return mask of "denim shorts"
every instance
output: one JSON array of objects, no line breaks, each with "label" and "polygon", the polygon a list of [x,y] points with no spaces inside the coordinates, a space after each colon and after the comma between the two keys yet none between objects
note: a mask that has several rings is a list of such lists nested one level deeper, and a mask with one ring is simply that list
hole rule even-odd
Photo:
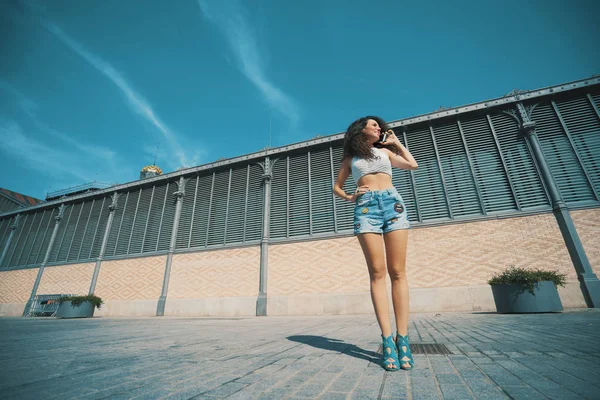
[{"label": "denim shorts", "polygon": [[359,196],[356,201],[354,211],[354,234],[367,233],[385,233],[397,230],[410,228],[406,207],[400,195],[395,188],[367,192]]}]

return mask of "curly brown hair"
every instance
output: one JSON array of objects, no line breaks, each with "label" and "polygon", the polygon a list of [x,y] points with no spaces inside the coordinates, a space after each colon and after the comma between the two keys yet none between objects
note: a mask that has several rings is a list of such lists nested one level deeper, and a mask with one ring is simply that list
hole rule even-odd
[{"label": "curly brown hair", "polygon": [[[343,159],[356,156],[357,157],[367,159],[371,159],[375,157],[372,151],[372,145],[368,143],[362,131],[369,120],[375,120],[381,129],[381,132],[386,132],[390,129],[386,122],[382,118],[375,116],[365,116],[351,123],[346,132],[344,137],[343,150]],[[384,147],[396,153],[399,151],[392,146],[375,145],[380,148]]]}]

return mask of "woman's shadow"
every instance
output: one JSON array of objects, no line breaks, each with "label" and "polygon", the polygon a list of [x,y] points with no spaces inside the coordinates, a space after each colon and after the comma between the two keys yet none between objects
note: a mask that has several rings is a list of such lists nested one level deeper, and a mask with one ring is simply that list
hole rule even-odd
[{"label": "woman's shadow", "polygon": [[320,336],[304,335],[295,335],[287,337],[288,340],[312,346],[317,348],[334,351],[371,362],[375,362],[382,356],[375,352],[365,350],[355,345],[346,343],[344,341]]}]

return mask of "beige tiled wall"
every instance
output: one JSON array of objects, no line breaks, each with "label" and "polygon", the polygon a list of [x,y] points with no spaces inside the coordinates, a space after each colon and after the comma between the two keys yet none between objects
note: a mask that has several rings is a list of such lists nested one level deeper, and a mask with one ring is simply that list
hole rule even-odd
[{"label": "beige tiled wall", "polygon": [[[540,268],[556,270],[567,274],[569,280],[576,280],[576,274],[553,214],[544,214],[535,216],[474,222],[410,230],[407,257],[407,266],[410,286],[415,288],[454,287],[485,284],[493,274],[511,265],[528,268]],[[275,245],[271,246],[269,252],[269,295],[291,295],[329,293],[355,293],[369,290],[366,265],[356,237]],[[573,212],[590,261],[597,273],[600,248],[599,238],[600,222],[600,210]]]},{"label": "beige tiled wall", "polygon": [[37,294],[66,294],[87,295],[89,290],[95,263],[86,263],[82,264],[77,264],[49,267],[45,267],[37,292]]},{"label": "beige tiled wall", "polygon": [[101,267],[96,285],[95,294],[99,296],[104,300],[124,300],[147,299],[158,299],[161,292],[166,260],[166,256],[158,256],[154,257],[143,257],[131,259],[108,261],[103,261]]},{"label": "beige tiled wall", "polygon": [[0,303],[24,303],[28,300],[39,269],[37,268],[28,269],[11,271],[4,271],[0,272]]},{"label": "beige tiled wall", "polygon": [[540,268],[558,270],[567,274],[569,279],[577,279],[554,216],[549,214],[535,216],[475,222],[412,230],[410,234],[408,253],[408,265],[410,284],[415,287],[443,287],[484,284],[493,275],[511,265],[527,268]]},{"label": "beige tiled wall", "polygon": [[600,275],[600,209],[592,209],[590,210],[571,211],[571,215],[590,263],[596,275]]},{"label": "beige tiled wall", "polygon": [[247,247],[243,248],[180,254],[174,256],[169,283],[168,298],[202,298],[248,296],[257,296],[259,288],[260,252],[260,247]]},{"label": "beige tiled wall", "polygon": [[337,293],[352,293],[369,291],[369,284],[368,275],[363,255],[356,237],[346,237],[348,238],[330,239],[274,245],[269,247],[268,296],[278,296],[304,294]]}]

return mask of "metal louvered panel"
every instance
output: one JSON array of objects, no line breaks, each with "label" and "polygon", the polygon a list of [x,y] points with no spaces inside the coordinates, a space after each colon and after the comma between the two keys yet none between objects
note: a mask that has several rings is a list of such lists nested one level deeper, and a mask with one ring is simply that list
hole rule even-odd
[{"label": "metal louvered panel", "polygon": [[542,149],[555,181],[563,197],[567,204],[585,201],[595,200],[594,194],[582,168],[570,143],[551,104],[543,104],[537,106],[532,113],[532,119],[536,124],[536,129]]},{"label": "metal louvered panel", "polygon": [[109,216],[109,206],[112,202],[111,197],[104,197],[101,201],[97,199],[96,204],[100,203],[100,207],[99,218],[94,231],[94,235],[91,244],[91,251],[88,258],[95,258],[99,257],[101,248],[107,225]]},{"label": "metal louvered panel", "polygon": [[55,218],[58,214],[58,208],[53,208],[50,214],[50,218],[49,218],[44,231],[41,243],[39,252],[36,256],[35,264],[39,264],[43,262],[45,255],[47,251],[52,232],[53,229],[56,222]]},{"label": "metal louvered panel", "polygon": [[229,170],[228,187],[227,192],[227,196],[225,212],[224,231],[223,244],[225,244],[227,239],[227,224],[228,220],[229,210],[231,191],[232,167]]},{"label": "metal louvered panel", "polygon": [[330,172],[331,176],[331,180],[330,184],[332,189],[331,193],[331,197],[333,210],[334,232],[338,233],[337,224],[337,216],[336,201],[336,197],[333,191],[333,188],[335,184],[336,176],[334,168],[334,164],[333,153],[331,146],[328,148],[329,156]]},{"label": "metal louvered panel", "polygon": [[[161,214],[159,222],[158,239],[155,247],[155,251],[169,249],[171,238],[171,234],[173,226],[176,198],[174,194],[175,190],[180,190],[185,191],[185,185],[179,189],[177,183],[173,182],[168,182],[166,188]],[[187,185],[189,181],[185,181]]]},{"label": "metal louvered panel", "polygon": [[287,174],[287,157],[284,157],[277,160],[273,167],[273,177],[271,183],[271,199],[270,222],[270,238],[283,238],[287,237],[287,211],[288,200],[287,197],[288,189]]},{"label": "metal louvered panel", "polygon": [[18,256],[20,252],[22,244],[21,241],[26,239],[29,227],[30,227],[30,214],[22,214],[18,222],[11,242],[9,245],[7,253],[4,262],[6,266],[15,266],[18,260]]},{"label": "metal louvered panel", "polygon": [[586,97],[569,100],[556,102],[557,107],[569,133],[580,160],[596,193],[596,199],[600,190],[600,114],[595,108],[589,97],[585,96]]},{"label": "metal louvered panel", "polygon": [[207,245],[214,245],[223,244],[224,238],[225,218],[226,214],[227,198],[229,182],[229,170],[223,170],[215,173],[209,222],[208,237]]},{"label": "metal louvered panel", "polygon": [[[92,199],[92,201],[88,201],[84,206],[85,210],[84,209],[85,220],[85,224],[82,224],[82,227],[75,234],[79,240],[79,244],[77,248],[72,249],[72,253],[73,255],[68,258],[78,260],[82,257],[82,251],[90,224],[95,222],[91,220],[92,212],[97,201],[97,199]],[[85,254],[84,259],[88,254],[90,252],[84,252],[83,254]]]},{"label": "metal louvered panel", "polygon": [[21,234],[19,235],[19,239],[14,250],[10,263],[13,266],[17,266],[21,265],[20,260],[22,256],[29,238],[32,237],[31,231],[34,225],[34,221],[36,214],[27,214],[25,220],[21,229]]},{"label": "metal louvered panel", "polygon": [[511,210],[517,210],[517,205],[493,134],[486,116],[476,118],[469,120],[461,121],[461,125],[465,140],[467,144],[475,173],[476,182],[480,190],[484,208],[488,213]]},{"label": "metal louvered panel", "polygon": [[73,261],[78,259],[79,251],[82,243],[83,235],[87,225],[89,215],[92,205],[92,200],[84,202],[79,210],[79,214],[72,238],[66,257],[66,261]]},{"label": "metal louvered panel", "polygon": [[264,201],[262,178],[263,170],[258,164],[251,164],[249,174],[248,201],[246,215],[246,228],[244,236],[244,241],[256,241],[262,238],[263,205]]},{"label": "metal louvered panel", "polygon": [[521,208],[525,210],[532,207],[548,206],[550,203],[538,171],[531,154],[528,148],[524,137],[519,131],[519,126],[516,120],[505,114],[496,114],[490,116],[491,125],[495,132],[499,142],[509,175],[510,175],[517,198]]},{"label": "metal louvered panel", "polygon": [[438,126],[433,128],[444,179],[453,217],[471,215],[481,215],[483,212],[477,193],[476,183],[469,164],[469,161],[457,122]]},{"label": "metal louvered panel", "polygon": [[14,210],[18,208],[20,207],[12,201],[8,200],[4,196],[0,196],[0,213],[1,213]]},{"label": "metal louvered panel", "polygon": [[[63,262],[67,260],[67,255],[71,245],[74,235],[75,230],[82,210],[83,203],[77,203],[72,205],[69,214],[68,218],[64,221],[65,227],[56,259],[53,261],[58,262]],[[61,225],[63,222],[61,220]]]},{"label": "metal louvered panel", "polygon": [[4,259],[3,267],[12,266],[11,261],[16,247],[19,240],[19,236],[23,233],[23,226],[26,220],[27,216],[22,214],[18,219],[13,218],[11,225],[16,225],[13,235],[12,239],[8,245]]},{"label": "metal louvered panel", "polygon": [[28,224],[29,214],[21,214],[19,219],[17,220],[16,227],[14,231],[12,239],[8,246],[8,247],[4,261],[4,266],[11,266],[11,267],[16,265],[16,257],[17,259],[21,248],[19,244],[22,238],[27,236],[27,230],[30,225]]},{"label": "metal louvered panel", "polygon": [[449,212],[443,184],[438,162],[436,157],[435,150],[429,129],[422,129],[420,130],[407,133],[407,138],[410,151],[419,164],[419,168],[414,173],[420,213],[423,220],[429,220],[449,217]]},{"label": "metal louvered panel", "polygon": [[213,178],[213,174],[202,176],[198,177],[198,187],[191,227],[190,237],[189,239],[191,248],[205,247],[209,213],[211,198],[211,190]]},{"label": "metal louvered panel", "polygon": [[[128,193],[120,193],[119,199],[117,201],[117,208],[115,209],[112,224],[108,233],[108,239],[106,243],[106,249],[104,252],[104,257],[110,257],[115,255],[115,253],[119,239],[121,230],[121,226],[123,223],[123,215],[129,195]],[[90,222],[90,227],[88,227],[88,232],[92,231],[95,232],[100,218],[100,210],[102,209],[101,205],[102,201],[96,199],[90,220],[93,224]],[[90,248],[91,244],[83,247],[86,248]],[[90,238],[94,237],[92,232]],[[91,239],[88,240],[91,243]]]},{"label": "metal louvered panel", "polygon": [[1,255],[10,232],[10,227],[12,223],[13,218],[9,217],[5,217],[4,219],[0,220],[0,253]]},{"label": "metal louvered panel", "polygon": [[332,180],[329,148],[325,148],[310,152],[310,181],[311,189],[310,193],[311,197],[312,233],[333,233],[335,229],[334,222],[334,214],[332,194]]},{"label": "metal louvered panel", "polygon": [[183,249],[188,248],[192,218],[194,214],[195,199],[198,191],[198,177],[195,176],[186,183],[185,195],[182,200],[182,206],[178,231],[177,233],[176,248],[179,249]]},{"label": "metal louvered panel", "polygon": [[600,92],[589,95],[591,96],[588,97],[591,98],[595,106],[595,108],[599,113],[600,111]]},{"label": "metal louvered panel", "polygon": [[[336,204],[337,222],[336,231],[344,231],[353,229],[353,215],[354,205],[353,203],[337,197],[335,199]],[[334,172],[334,183],[337,178],[337,174],[340,169],[343,157],[343,151],[342,144],[340,143],[337,145],[332,147],[332,153]],[[343,190],[348,194],[352,194],[355,192],[356,188],[352,175],[350,174],[343,186]]]},{"label": "metal louvered panel", "polygon": [[[8,246],[4,260],[4,267],[8,266],[11,267],[16,265],[20,251],[21,251],[22,247],[21,241],[26,239],[28,230],[30,226],[30,219],[31,215],[27,214],[21,214],[18,220],[16,220],[16,228],[14,231],[12,239]],[[13,219],[13,223],[11,225],[15,223],[15,219]],[[4,250],[0,249],[0,252]]]},{"label": "metal louvered panel", "polygon": [[60,222],[61,228],[57,237],[57,241],[60,237],[60,241],[54,243],[56,250],[55,256],[51,258],[51,262],[61,262],[66,261],[66,255],[70,243],[73,236],[74,228],[79,212],[81,208],[81,203],[69,205],[65,210],[65,216]]},{"label": "metal louvered panel", "polygon": [[[139,215],[136,217],[139,224],[141,219],[145,220],[143,228],[139,225],[136,227],[136,224],[134,222],[134,235],[141,235],[141,244],[139,248],[140,253],[144,251],[144,246],[147,238],[147,234],[148,226],[150,221],[151,213],[157,211],[152,207],[157,205],[154,203],[155,195],[158,186],[154,185],[151,190],[150,198],[147,200],[147,204],[142,197],[140,202],[144,202],[143,207],[138,209],[138,213],[144,216],[143,218],[139,218]],[[142,230],[139,230],[135,228],[142,228]],[[136,253],[134,250],[132,253]]]},{"label": "metal louvered panel", "polygon": [[289,161],[290,202],[289,207],[290,236],[309,235],[310,229],[309,189],[308,153],[290,156]]},{"label": "metal louvered panel", "polygon": [[[124,210],[127,206],[128,202],[128,197],[129,193],[124,193],[119,196],[116,211],[115,209],[111,227],[109,233],[105,255],[109,257],[115,255],[117,244],[119,241],[121,229],[123,221]],[[99,217],[99,209],[98,211],[98,219]]]},{"label": "metal louvered panel", "polygon": [[166,196],[168,196],[167,191],[169,183],[158,186],[155,186],[152,195],[147,218],[146,225],[144,229],[144,236],[142,246],[142,252],[155,252],[157,247],[159,232],[161,228],[161,223]]},{"label": "metal louvered panel", "polygon": [[46,231],[49,221],[51,218],[51,210],[45,209],[41,214],[39,221],[37,222],[38,228],[36,232],[34,240],[31,249],[25,262],[23,263],[26,265],[35,264],[43,242],[44,235]]},{"label": "metal louvered panel", "polygon": [[114,256],[127,254],[129,243],[129,239],[131,235],[135,216],[135,212],[140,194],[142,189],[139,189],[128,193],[126,204],[124,208],[120,226],[120,230],[118,233]]},{"label": "metal louvered panel", "polygon": [[239,243],[243,242],[244,236],[244,224],[248,170],[247,166],[239,166],[231,170],[231,179],[227,219],[226,224],[227,228],[225,242],[228,243]]},{"label": "metal louvered panel", "polygon": [[67,224],[68,218],[73,207],[72,205],[65,205],[62,217],[59,222],[59,224],[56,235],[48,260],[49,263],[55,262],[57,258],[60,247],[63,239]]},{"label": "metal louvered panel", "polygon": [[130,241],[127,254],[138,254],[142,252],[142,247],[145,236],[149,213],[151,209],[152,200],[154,195],[155,187],[145,187],[140,195],[132,230],[130,237]]},{"label": "metal louvered panel", "polygon": [[27,265],[32,252],[34,243],[36,241],[40,228],[41,230],[40,223],[43,217],[43,211],[38,211],[33,215],[26,240],[24,240],[18,260],[16,265]]},{"label": "metal louvered panel", "polygon": [[[168,186],[164,204],[164,208],[160,225],[159,238],[156,249],[157,251],[164,250],[168,250],[170,246],[171,236],[175,214],[175,211],[177,199],[174,194],[178,189],[177,183],[171,182]],[[188,181],[185,188],[181,188],[183,191],[190,183]],[[187,189],[186,191],[186,197],[187,195]]]},{"label": "metal louvered panel", "polygon": [[83,215],[83,218],[85,218],[85,214],[83,214],[84,207],[85,206],[85,202],[79,203],[80,207],[78,209],[78,213],[76,221],[73,228],[73,232],[67,251],[65,255],[65,261],[68,261],[71,251],[75,242],[79,245],[79,240],[81,239],[76,238],[76,233],[81,221]]},{"label": "metal louvered panel", "polygon": [[[392,183],[401,196],[405,204],[407,210],[409,221],[418,221],[417,207],[414,192],[412,179],[410,170],[399,169],[395,168],[392,172]],[[406,146],[405,138],[402,132],[396,132],[396,135],[402,144]]]}]

